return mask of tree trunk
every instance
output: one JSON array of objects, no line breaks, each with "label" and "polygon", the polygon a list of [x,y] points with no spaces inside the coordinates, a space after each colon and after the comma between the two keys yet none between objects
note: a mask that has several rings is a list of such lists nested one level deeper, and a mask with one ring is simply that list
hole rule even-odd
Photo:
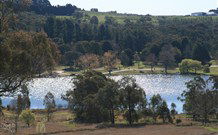
[{"label": "tree trunk", "polygon": [[17,133],[18,127],[18,117],[19,117],[16,113],[15,120],[15,133]]},{"label": "tree trunk", "polygon": [[112,69],[108,70],[109,74],[110,77],[111,75],[112,70],[110,70]]},{"label": "tree trunk", "polygon": [[115,124],[114,115],[114,111],[113,108],[110,112],[111,122],[111,124]]},{"label": "tree trunk", "polygon": [[0,107],[0,117],[3,116],[4,116],[4,114],[2,110],[2,107]]},{"label": "tree trunk", "polygon": [[129,108],[129,125],[132,126],[132,111],[130,105]]},{"label": "tree trunk", "polygon": [[167,69],[168,71],[168,66],[166,64],[165,67],[165,73],[168,74]]}]

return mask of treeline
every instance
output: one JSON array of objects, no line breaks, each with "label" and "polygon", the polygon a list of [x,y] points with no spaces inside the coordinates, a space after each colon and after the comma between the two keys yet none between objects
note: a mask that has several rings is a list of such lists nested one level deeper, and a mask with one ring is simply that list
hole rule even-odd
[{"label": "treeline", "polygon": [[[44,29],[48,36],[54,40],[58,44],[63,56],[63,61],[68,61],[65,56],[66,54],[73,53],[79,53],[82,55],[86,53],[93,53],[97,55],[102,55],[105,51],[110,50],[117,52],[121,62],[126,64],[125,66],[131,66],[133,63],[135,54],[139,54],[140,60],[145,60],[151,55],[155,56],[157,62],[159,60],[162,50],[167,46],[173,49],[174,65],[179,64],[183,58],[192,59],[200,61],[204,64],[208,63],[211,59],[215,57],[218,49],[217,43],[218,43],[216,36],[218,36],[217,29],[218,22],[211,17],[198,18],[180,17],[162,17],[142,16],[140,19],[133,22],[127,18],[123,24],[116,22],[116,18],[106,17],[104,23],[99,23],[98,17],[94,16],[85,21],[78,19],[66,19],[53,17],[49,17],[46,22]],[[67,65],[70,63],[62,63]],[[122,60],[123,57],[127,58]]]},{"label": "treeline", "polygon": [[30,6],[29,11],[32,11],[38,14],[45,15],[56,15],[60,16],[58,15],[68,16],[72,15],[78,8],[77,7],[70,4],[68,4],[64,6],[52,6],[48,0],[32,0],[32,4]]}]

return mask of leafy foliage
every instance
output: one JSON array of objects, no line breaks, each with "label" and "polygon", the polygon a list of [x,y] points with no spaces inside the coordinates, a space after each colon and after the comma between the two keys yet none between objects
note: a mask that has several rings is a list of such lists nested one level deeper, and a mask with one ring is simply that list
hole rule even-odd
[{"label": "leafy foliage", "polygon": [[189,59],[185,59],[183,60],[182,61],[179,65],[180,72],[183,74],[186,74],[192,72],[190,71],[195,71],[196,74],[196,71],[202,68],[201,62],[196,60]]},{"label": "leafy foliage", "polygon": [[30,110],[26,110],[22,112],[20,116],[20,119],[26,123],[28,127],[35,122],[35,116]]},{"label": "leafy foliage", "polygon": [[27,32],[21,31],[17,31],[19,32],[14,32],[8,33],[4,40],[0,46],[0,82],[0,95],[5,94],[9,94],[6,92],[13,92],[24,83],[30,79],[36,74],[40,74],[46,71],[51,71],[58,61],[59,57],[59,54],[54,42],[48,39],[44,33]]},{"label": "leafy foliage", "polygon": [[[211,114],[215,113],[215,109],[217,108],[217,100],[218,92],[216,88],[216,87],[211,86],[212,79],[208,79],[206,82],[203,78],[199,77],[195,77],[195,78],[187,83],[186,83],[188,90],[183,92],[182,97],[183,97],[182,101],[184,101],[184,111],[189,114],[192,114],[194,119],[197,120],[201,120],[198,118],[202,118],[202,123],[207,123],[209,120],[208,116]],[[200,117],[197,117],[198,116]]]}]

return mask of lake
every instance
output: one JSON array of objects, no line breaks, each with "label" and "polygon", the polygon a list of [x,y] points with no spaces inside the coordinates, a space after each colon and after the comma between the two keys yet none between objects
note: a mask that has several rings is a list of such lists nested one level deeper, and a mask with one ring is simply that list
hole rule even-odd
[{"label": "lake", "polygon": [[[169,107],[172,102],[176,104],[177,106],[177,111],[181,113],[182,109],[183,103],[177,100],[177,96],[178,98],[185,89],[186,91],[186,87],[185,83],[189,81],[195,77],[196,76],[188,75],[170,75],[154,74],[148,75],[150,74],[146,75],[133,75],[135,78],[140,87],[141,87],[145,90],[148,100],[152,95],[160,93],[159,94],[168,102]],[[54,95],[56,99],[56,104],[59,105],[67,106],[67,102],[66,102],[61,99],[61,95],[65,94],[68,90],[72,89],[73,86],[72,81],[72,77],[60,77],[56,78],[37,78],[30,82],[28,86],[30,91],[31,108],[34,109],[42,109],[44,108],[43,101],[44,97],[49,91],[54,94]],[[5,106],[9,104],[12,98],[6,97],[4,98],[3,99],[3,105]],[[112,78],[116,80],[116,81],[122,78],[122,76],[113,76]],[[207,76],[203,76],[205,79],[209,77]]]}]

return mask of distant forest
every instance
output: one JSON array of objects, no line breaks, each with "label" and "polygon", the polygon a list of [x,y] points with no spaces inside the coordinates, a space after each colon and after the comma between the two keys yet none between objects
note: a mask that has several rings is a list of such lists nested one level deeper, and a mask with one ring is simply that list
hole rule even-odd
[{"label": "distant forest", "polygon": [[32,0],[32,3],[29,9],[29,11],[33,11],[38,14],[45,15],[72,15],[75,11],[76,9],[77,11],[77,7],[75,6],[70,5],[72,4],[68,4],[65,6],[52,6],[48,0]]},{"label": "distant forest", "polygon": [[[218,49],[218,17],[202,17],[180,16],[149,16],[151,15],[137,16],[139,18],[134,20],[127,17],[125,18],[123,24],[118,22],[116,17],[107,16],[105,12],[105,21],[101,22],[98,16],[90,16],[80,9],[75,6],[68,4],[65,6],[52,6],[48,0],[33,0],[32,4],[28,11],[34,12],[42,16],[39,24],[34,24],[34,16],[32,23],[28,23],[34,26],[36,31],[43,31],[47,33],[48,37],[52,39],[57,45],[62,55],[61,64],[72,66],[79,57],[88,53],[102,56],[106,52],[110,50],[116,53],[124,66],[129,66],[133,65],[134,58],[135,54],[139,55],[141,61],[145,61],[148,56],[152,54],[157,60],[164,45],[165,46],[169,46],[174,49],[176,65],[183,59],[188,58],[201,61],[203,63],[207,63],[217,55]],[[27,28],[28,26],[22,26]],[[38,15],[30,14],[36,16]]]}]

